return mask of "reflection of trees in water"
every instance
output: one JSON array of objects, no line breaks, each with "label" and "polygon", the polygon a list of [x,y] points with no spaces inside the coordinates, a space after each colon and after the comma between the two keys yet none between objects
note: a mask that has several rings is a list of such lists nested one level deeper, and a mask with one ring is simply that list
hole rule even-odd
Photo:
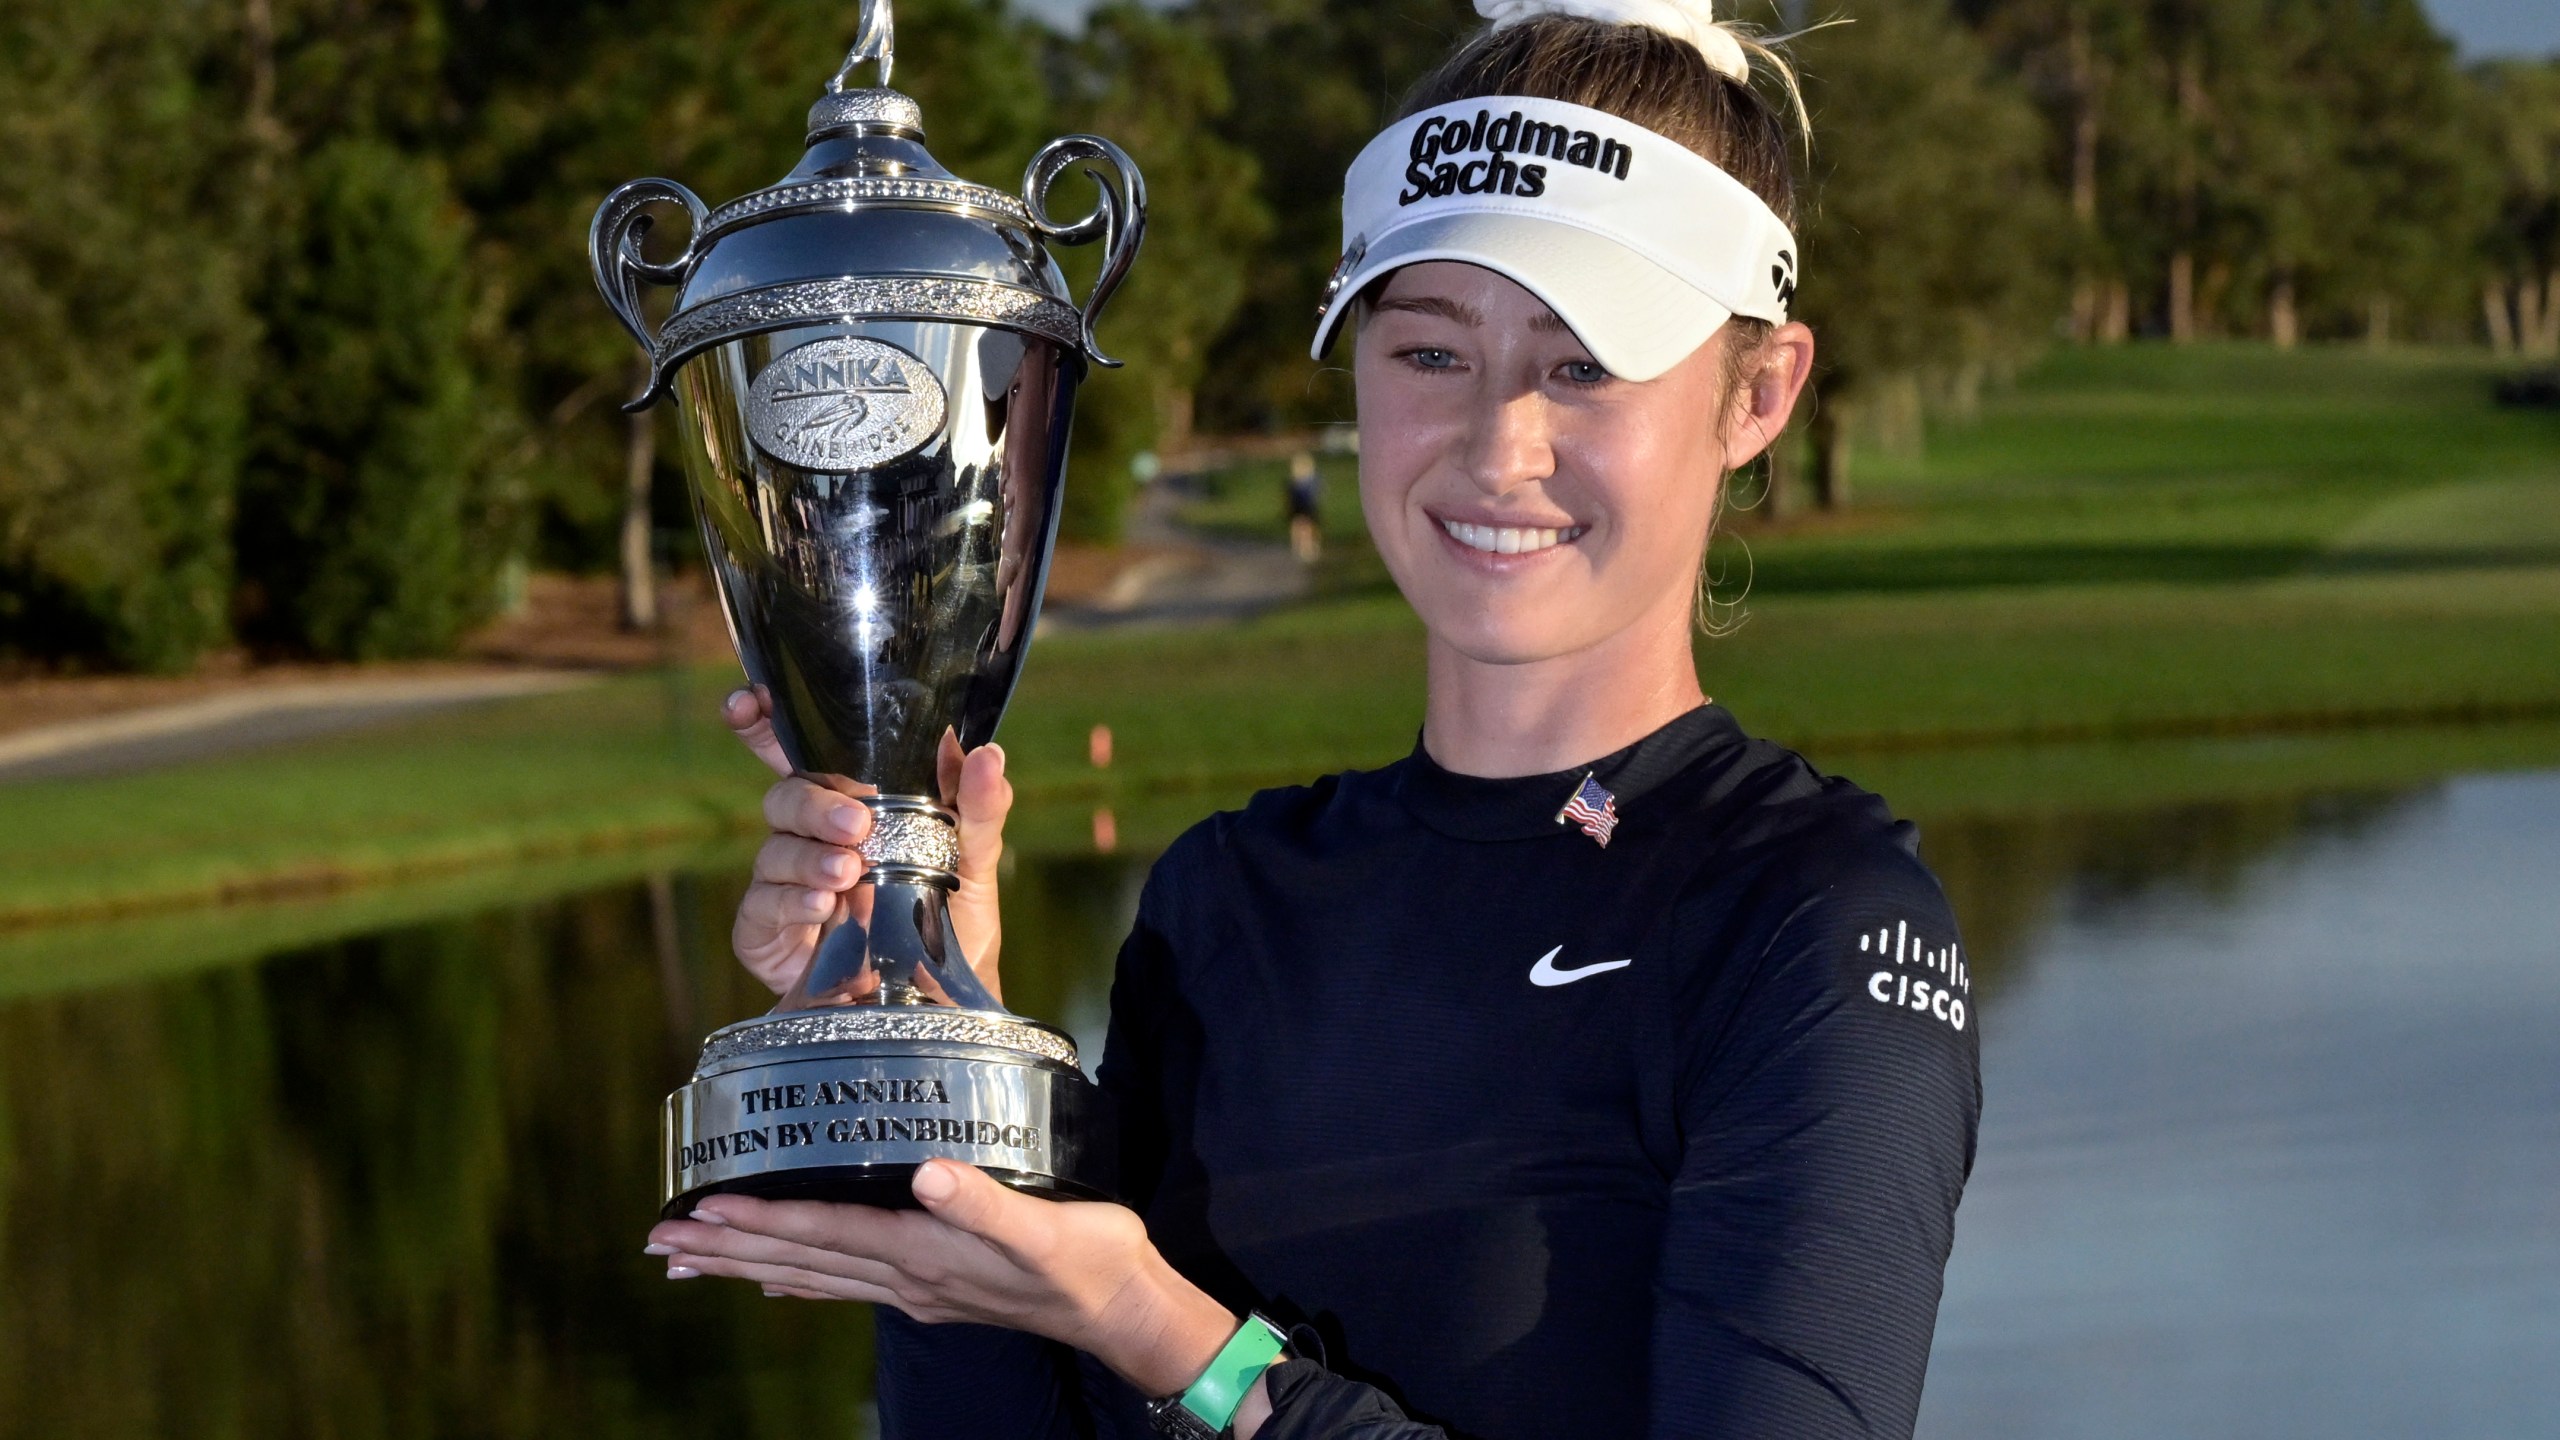
[{"label": "reflection of trees in water", "polygon": [[2424,792],[2265,797],[2124,811],[1940,819],[1923,823],[1923,856],[1943,881],[1958,916],[1979,988],[1995,991],[2048,925],[2064,917],[2101,922],[2131,906],[2184,895],[2216,908],[2234,902],[2269,859],[2322,840],[2352,840],[2402,815]]},{"label": "reflection of trees in water", "polygon": [[[117,990],[0,1004],[0,1438],[67,1435],[544,1436],[569,1424],[599,1436],[847,1434],[870,1383],[865,1309],[777,1301],[722,1283],[668,1284],[637,1249],[653,1208],[659,1098],[686,1073],[701,1032],[770,1003],[727,957],[727,930],[743,874],[652,882],[296,951],[250,966]],[[2412,802],[2389,795],[2274,799],[2104,814],[1943,820],[1925,826],[1925,852],[1953,897],[1980,982],[1993,989],[2049,923],[2167,897],[2227,902],[2271,856],[2371,830]],[[1006,881],[1008,1001],[1053,1022],[1095,1002],[1132,912],[1143,857],[1019,857]]]},{"label": "reflection of trees in water", "polygon": [[[1119,948],[1134,918],[1138,891],[1153,858],[1088,854],[1040,857],[1017,863],[1003,881],[1005,998],[1009,1009],[1054,1023],[1062,1023],[1079,999],[1094,995],[1107,986]],[[1101,1057],[1085,1056],[1088,1067]]]},{"label": "reflection of trees in water", "polygon": [[[275,956],[260,965],[112,992],[36,999],[0,1008],[0,1372],[0,1436],[212,1434],[434,1436],[552,1434],[565,1424],[608,1435],[847,1433],[870,1378],[863,1308],[770,1301],[740,1286],[666,1283],[638,1247],[654,1205],[658,1100],[675,1074],[645,888],[631,888]],[[734,887],[693,907],[701,928],[684,944],[695,1001],[713,1019],[755,1012],[764,1002],[722,954]]]}]

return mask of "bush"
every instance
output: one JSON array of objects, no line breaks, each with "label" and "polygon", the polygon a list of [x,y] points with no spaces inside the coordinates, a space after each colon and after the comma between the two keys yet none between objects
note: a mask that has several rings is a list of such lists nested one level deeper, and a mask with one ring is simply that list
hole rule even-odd
[{"label": "bush", "polygon": [[9,344],[0,347],[0,653],[155,669],[177,669],[228,637],[229,529],[246,394],[242,361],[253,328],[236,277],[237,203],[219,180],[219,97],[205,92],[189,63],[205,27],[197,16],[156,17],[85,6],[12,8],[0,27],[0,212],[0,313],[9,317]]},{"label": "bush", "polygon": [[355,660],[427,654],[446,648],[493,607],[508,515],[492,476],[490,431],[470,354],[465,229],[438,168],[377,140],[333,141],[299,171],[286,232],[258,298],[269,344],[233,541],[243,589],[243,637],[271,646]]}]

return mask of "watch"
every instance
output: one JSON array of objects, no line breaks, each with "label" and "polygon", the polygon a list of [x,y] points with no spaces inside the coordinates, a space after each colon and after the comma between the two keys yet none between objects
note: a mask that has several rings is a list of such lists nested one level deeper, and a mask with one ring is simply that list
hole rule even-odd
[{"label": "watch", "polygon": [[1217,1440],[1230,1433],[1235,1412],[1256,1380],[1286,1353],[1287,1335],[1258,1312],[1248,1316],[1192,1385],[1179,1394],[1150,1400],[1145,1410],[1156,1433],[1179,1440]]}]

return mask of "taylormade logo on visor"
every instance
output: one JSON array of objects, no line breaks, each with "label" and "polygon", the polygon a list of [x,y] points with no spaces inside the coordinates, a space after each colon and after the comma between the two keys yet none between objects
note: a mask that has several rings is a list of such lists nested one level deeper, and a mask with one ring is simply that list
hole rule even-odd
[{"label": "taylormade logo on visor", "polygon": [[[1591,131],[1527,118],[1517,109],[1497,118],[1488,110],[1479,110],[1472,118],[1429,116],[1413,132],[1400,207],[1428,198],[1493,193],[1531,198],[1545,194],[1548,166],[1525,158],[1536,157],[1593,170],[1621,181],[1628,179],[1633,157],[1631,146]],[[1486,158],[1462,161],[1447,158],[1481,153]]]}]

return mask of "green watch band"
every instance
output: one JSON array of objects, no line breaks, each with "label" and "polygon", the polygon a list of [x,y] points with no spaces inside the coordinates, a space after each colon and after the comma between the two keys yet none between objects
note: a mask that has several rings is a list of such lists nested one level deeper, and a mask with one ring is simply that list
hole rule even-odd
[{"label": "green watch band", "polygon": [[1286,1335],[1257,1313],[1247,1318],[1203,1372],[1180,1397],[1179,1405],[1216,1433],[1224,1434],[1253,1383],[1282,1355],[1287,1343]]}]

